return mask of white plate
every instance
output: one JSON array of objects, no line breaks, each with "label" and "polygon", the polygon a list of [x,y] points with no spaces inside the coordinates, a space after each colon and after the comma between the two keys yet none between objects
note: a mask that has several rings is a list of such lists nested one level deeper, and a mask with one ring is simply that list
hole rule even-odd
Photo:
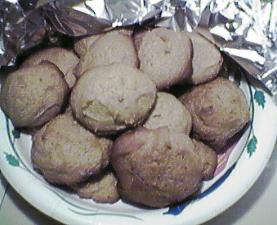
[{"label": "white plate", "polygon": [[270,97],[263,91],[254,86],[250,85],[249,81],[241,80],[240,85],[248,98],[252,121],[250,125],[235,145],[232,146],[225,154],[220,157],[220,165],[217,170],[217,174],[212,181],[205,182],[199,194],[192,199],[174,207],[154,210],[148,210],[135,207],[121,202],[112,205],[104,204],[97,204],[90,200],[83,200],[74,195],[49,185],[42,177],[33,170],[30,159],[31,137],[15,131],[12,125],[2,112],[0,112],[0,126],[1,130],[0,149],[0,164],[2,172],[8,181],[21,196],[38,209],[53,218],[66,224],[91,225],[99,224],[104,225],[120,224],[124,225],[149,224],[169,225],[180,224],[185,225],[202,223],[217,215],[235,203],[255,182],[267,163],[273,150],[277,132],[277,111]]}]

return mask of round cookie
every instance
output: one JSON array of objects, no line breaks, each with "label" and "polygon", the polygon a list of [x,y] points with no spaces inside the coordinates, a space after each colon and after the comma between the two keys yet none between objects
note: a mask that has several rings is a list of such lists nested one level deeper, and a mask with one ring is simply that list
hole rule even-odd
[{"label": "round cookie", "polygon": [[192,45],[190,40],[186,33],[182,32],[177,32],[163,28],[156,28],[151,31],[145,32],[142,36],[140,41],[136,41],[137,44],[138,56],[140,63],[140,69],[149,76],[149,78],[153,80],[157,86],[158,90],[168,88],[173,85],[184,81],[191,74],[192,70]]},{"label": "round cookie", "polygon": [[70,89],[73,87],[76,81],[76,78],[73,72],[75,68],[79,61],[79,58],[75,55],[73,51],[58,47],[53,47],[45,49],[44,49],[37,52],[28,57],[23,63],[21,67],[28,67],[33,65],[37,65],[44,61],[48,61],[54,64],[61,70]]},{"label": "round cookie", "polygon": [[89,48],[84,56],[81,56],[80,61],[76,68],[76,74],[79,78],[83,74],[90,69],[95,67],[100,66],[108,65],[117,63],[121,64],[125,64],[136,68],[138,64],[137,54],[134,45],[133,41],[131,37],[121,32],[117,32],[109,32],[102,35],[95,41],[93,43]]},{"label": "round cookie", "polygon": [[143,126],[149,129],[156,129],[162,127],[167,127],[171,131],[177,132],[184,133],[189,135],[192,127],[192,120],[191,116],[189,112],[186,108],[176,97],[171,94],[163,92],[157,92],[157,99],[156,104],[148,119],[146,121]]},{"label": "round cookie", "polygon": [[159,128],[154,130],[150,130],[145,128],[139,128],[121,135],[115,142],[112,149],[111,162],[114,169],[119,180],[119,192],[121,197],[126,200],[151,207],[164,207],[181,201],[197,191],[200,187],[203,176],[202,172],[204,167],[198,155],[195,150],[195,146],[191,139],[186,134],[171,132],[166,128]]},{"label": "round cookie", "polygon": [[85,180],[92,175],[101,172],[99,171],[108,165],[112,141],[105,138],[99,138],[78,124],[73,118],[71,112],[58,116],[44,126],[41,130],[37,132],[33,138],[33,143],[31,153],[32,162],[35,169],[39,170],[43,175],[45,179],[51,183],[65,185],[69,185],[81,182]]},{"label": "round cookie", "polygon": [[[97,34],[99,35],[94,35],[83,38],[78,41],[74,44],[74,51],[81,57],[85,56],[90,47],[97,39],[103,35],[104,34]],[[110,32],[119,32],[125,35],[131,36],[132,34],[132,30],[122,29],[117,29]]]},{"label": "round cookie", "polygon": [[93,199],[95,202],[102,203],[114,203],[118,201],[119,199],[119,195],[117,189],[117,180],[112,171],[105,171],[101,173],[93,176],[86,181],[72,186],[73,190],[75,190],[80,197],[83,198]]},{"label": "round cookie", "polygon": [[193,84],[196,85],[203,83],[204,83],[215,78],[218,74],[221,68],[223,62],[223,58],[220,53],[218,49],[211,43],[199,34],[192,32],[194,33],[188,33],[193,45],[193,55],[192,62],[193,72],[191,76],[188,80],[188,82]]},{"label": "round cookie", "polygon": [[210,82],[196,86],[180,97],[181,102],[185,105],[192,115],[193,127],[193,134],[196,139],[202,140],[217,150],[221,149],[226,145],[227,141],[243,128],[248,122],[250,117],[246,98],[242,90],[229,80],[222,78],[218,78]]},{"label": "round cookie", "polygon": [[10,118],[15,127],[35,127],[40,126],[47,122],[61,111],[62,106],[63,106],[69,90],[61,72],[54,64],[48,63],[42,63],[42,64],[24,68],[22,68],[10,74],[9,74],[2,87],[0,97],[1,106],[3,110]]},{"label": "round cookie", "polygon": [[117,64],[113,64],[108,66],[98,67],[88,71],[79,79],[76,85],[73,89],[70,102],[73,112],[79,122],[89,129],[99,134],[112,134],[130,127],[135,127],[145,120],[149,114],[155,103],[156,97],[156,88],[154,83],[144,74],[139,70],[126,65]]}]

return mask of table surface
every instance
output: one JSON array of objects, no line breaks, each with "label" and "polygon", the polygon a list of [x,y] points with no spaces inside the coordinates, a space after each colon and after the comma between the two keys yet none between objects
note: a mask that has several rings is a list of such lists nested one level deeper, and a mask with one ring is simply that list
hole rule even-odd
[{"label": "table surface", "polygon": [[[260,225],[262,224],[273,225],[277,224],[276,202],[277,202],[277,142],[276,142],[274,151],[271,158],[262,174],[254,185],[236,204],[220,215],[202,225]],[[31,205],[21,198],[5,180],[0,174],[0,217],[0,225],[61,225],[61,223],[55,221],[33,208]]]}]

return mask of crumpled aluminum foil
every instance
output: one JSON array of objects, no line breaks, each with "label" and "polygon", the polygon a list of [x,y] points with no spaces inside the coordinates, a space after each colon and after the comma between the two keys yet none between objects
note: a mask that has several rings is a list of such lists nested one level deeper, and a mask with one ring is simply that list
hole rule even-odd
[{"label": "crumpled aluminum foil", "polygon": [[75,37],[99,33],[117,26],[130,26],[136,24],[142,25],[147,24],[164,27],[168,27],[175,30],[196,30],[218,46],[220,50],[228,55],[238,63],[251,75],[264,84],[275,98],[277,103],[277,0],[271,0],[147,0],[62,0],[53,1],[49,0],[0,0],[0,66],[6,66],[15,65],[17,56],[21,53],[45,41],[56,42],[57,33]]}]

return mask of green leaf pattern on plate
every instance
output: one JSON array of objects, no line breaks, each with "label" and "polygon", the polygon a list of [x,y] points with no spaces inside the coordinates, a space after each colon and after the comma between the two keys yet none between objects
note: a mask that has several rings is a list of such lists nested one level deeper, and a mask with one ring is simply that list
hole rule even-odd
[{"label": "green leaf pattern on plate", "polygon": [[251,139],[249,141],[247,145],[247,151],[250,157],[252,156],[252,155],[256,150],[258,141],[255,135],[253,135]]},{"label": "green leaf pattern on plate", "polygon": [[254,131],[253,124],[255,109],[254,102],[256,102],[258,106],[262,107],[263,110],[265,107],[266,101],[264,92],[255,88],[256,87],[251,88],[249,80],[248,80],[246,76],[246,80],[249,85],[250,97],[250,107],[251,107],[250,111],[252,115],[252,118],[250,122],[250,132],[247,143],[246,148],[249,158],[254,154],[257,148],[258,140],[256,136]]},{"label": "green leaf pattern on plate", "polygon": [[7,161],[9,164],[10,165],[15,167],[19,167],[20,165],[19,161],[18,160],[15,156],[11,154],[5,153],[5,157]]},{"label": "green leaf pattern on plate", "polygon": [[20,137],[20,131],[15,129],[13,129],[12,134],[15,139],[19,139]]},{"label": "green leaf pattern on plate", "polygon": [[254,98],[258,105],[262,107],[263,109],[265,106],[265,96],[263,91],[257,90],[256,89],[254,96]]}]

